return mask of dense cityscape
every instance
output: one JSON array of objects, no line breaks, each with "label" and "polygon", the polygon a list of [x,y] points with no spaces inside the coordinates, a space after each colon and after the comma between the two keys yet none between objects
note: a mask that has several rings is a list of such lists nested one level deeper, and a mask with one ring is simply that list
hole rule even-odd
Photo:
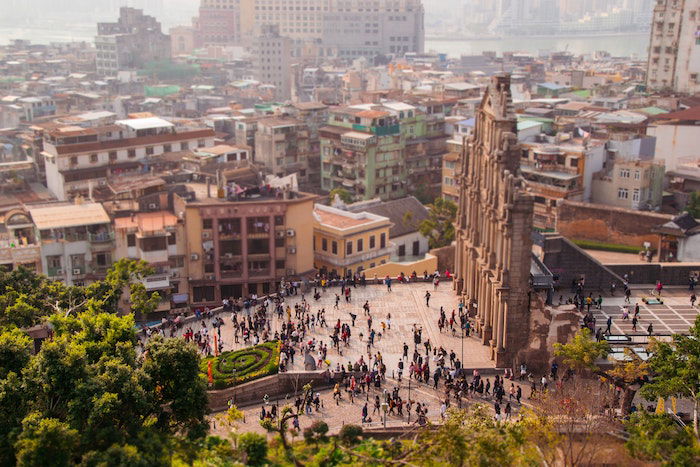
[{"label": "dense cityscape", "polygon": [[453,465],[700,465],[700,316],[695,289],[700,277],[700,13],[698,0],[193,0],[10,1],[0,31],[0,466]]}]

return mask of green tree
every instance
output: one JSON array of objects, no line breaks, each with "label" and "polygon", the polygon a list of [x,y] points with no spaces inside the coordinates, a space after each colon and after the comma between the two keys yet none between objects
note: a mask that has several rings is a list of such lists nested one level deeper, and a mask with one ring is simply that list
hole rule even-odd
[{"label": "green tree", "polygon": [[346,204],[349,204],[353,202],[353,198],[351,194],[346,189],[342,188],[336,188],[331,190],[329,194],[329,199],[331,204],[333,203],[337,195],[340,199],[340,200]]},{"label": "green tree", "polygon": [[428,218],[422,221],[419,227],[420,233],[429,239],[430,248],[439,248],[449,246],[455,239],[455,223],[458,206],[452,201],[441,198],[437,198],[433,204],[428,205],[429,211]]},{"label": "green tree", "polygon": [[206,391],[206,382],[199,376],[199,356],[194,345],[179,339],[164,339],[157,337],[150,340],[146,350],[142,369],[146,376],[146,388],[155,395],[157,406],[163,409],[158,411],[158,423],[169,430],[186,432],[192,438],[202,437],[208,429],[208,424],[205,418],[208,409],[208,401]]},{"label": "green tree", "polygon": [[669,466],[693,466],[700,465],[700,446],[690,429],[680,427],[666,414],[661,415],[651,414],[644,412],[638,412],[633,414],[625,424],[630,437],[625,446],[633,457],[647,461],[659,462]]},{"label": "green tree", "polygon": [[37,467],[49,465],[58,467],[72,465],[72,460],[78,446],[79,440],[78,432],[58,420],[49,418],[42,418],[38,413],[33,413],[23,420],[23,429],[16,444],[17,454],[17,465],[24,467],[36,466]]},{"label": "green tree", "polygon": [[267,444],[267,439],[262,435],[251,432],[242,434],[239,438],[239,448],[245,455],[245,461],[246,465],[256,466],[261,465],[264,463],[267,456],[268,445]]},{"label": "green tree", "polygon": [[25,333],[17,329],[14,329],[0,333],[0,379],[6,378],[10,372],[19,374],[23,368],[27,365],[31,357],[30,348],[32,341]]},{"label": "green tree", "polygon": [[649,371],[649,364],[641,360],[637,355],[630,351],[626,351],[627,360],[622,362],[616,362],[612,369],[606,370],[597,365],[596,361],[601,358],[606,358],[610,352],[610,347],[606,341],[598,342],[592,338],[590,330],[582,328],[570,343],[562,344],[555,344],[555,356],[562,357],[564,364],[574,369],[595,375],[622,389],[622,399],[620,403],[620,408],[624,416],[629,414],[635,394],[646,381]]},{"label": "green tree", "polygon": [[693,427],[695,435],[700,438],[698,423],[698,413],[700,409],[700,316],[698,316],[689,331],[688,335],[675,334],[671,343],[652,340],[650,348],[652,355],[649,361],[653,374],[653,378],[642,390],[642,394],[648,399],[675,397],[690,399],[693,403]]},{"label": "green tree", "polygon": [[700,218],[700,191],[696,191],[691,194],[688,205],[686,208],[686,212],[687,212],[697,219]]}]

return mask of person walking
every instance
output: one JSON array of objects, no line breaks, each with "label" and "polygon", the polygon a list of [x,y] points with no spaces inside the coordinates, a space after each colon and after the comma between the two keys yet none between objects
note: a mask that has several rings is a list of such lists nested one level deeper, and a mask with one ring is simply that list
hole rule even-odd
[{"label": "person walking", "polygon": [[653,323],[650,323],[647,329],[648,335],[651,336],[652,336],[653,332]]},{"label": "person walking", "polygon": [[695,303],[697,299],[696,295],[697,294],[693,293],[690,298],[690,301],[691,307],[695,307]]},{"label": "person walking", "polygon": [[609,335],[611,332],[612,321],[612,317],[610,315],[607,320],[607,325],[605,333]]},{"label": "person walking", "polygon": [[429,303],[431,296],[430,292],[428,291],[427,290],[425,296],[426,302],[426,306],[429,307]]},{"label": "person walking", "polygon": [[632,318],[632,330],[636,332],[637,330],[637,326],[638,320],[636,316]]},{"label": "person walking", "polygon": [[362,416],[362,423],[366,423],[368,415],[368,406],[366,402],[363,407],[361,412]]}]

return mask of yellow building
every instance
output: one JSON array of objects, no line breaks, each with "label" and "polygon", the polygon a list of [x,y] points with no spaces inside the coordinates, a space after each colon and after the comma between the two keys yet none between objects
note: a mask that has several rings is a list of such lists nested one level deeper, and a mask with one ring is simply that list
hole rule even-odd
[{"label": "yellow building", "polygon": [[389,241],[389,230],[393,225],[388,218],[365,212],[355,213],[323,205],[316,204],[314,210],[314,232],[313,236],[314,266],[322,273],[344,276],[352,274],[387,263],[390,259],[392,251],[392,245]]}]

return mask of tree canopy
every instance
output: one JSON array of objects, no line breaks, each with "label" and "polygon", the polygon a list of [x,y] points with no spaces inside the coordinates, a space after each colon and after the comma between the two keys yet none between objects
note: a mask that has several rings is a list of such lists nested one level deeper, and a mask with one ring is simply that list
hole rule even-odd
[{"label": "tree canopy", "polygon": [[428,218],[422,221],[419,226],[420,233],[429,239],[430,248],[439,248],[449,246],[455,239],[455,223],[458,206],[453,202],[443,198],[437,198],[433,204],[428,205],[429,211]]}]

